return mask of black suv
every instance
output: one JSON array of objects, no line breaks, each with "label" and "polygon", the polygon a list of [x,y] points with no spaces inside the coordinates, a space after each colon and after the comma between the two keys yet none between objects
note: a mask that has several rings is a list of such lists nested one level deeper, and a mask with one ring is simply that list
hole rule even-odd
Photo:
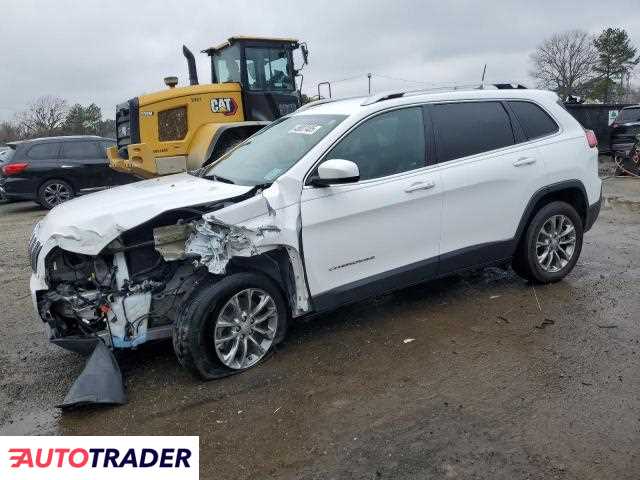
[{"label": "black suv", "polygon": [[116,144],[114,140],[96,136],[62,136],[35,139],[8,143],[10,150],[0,157],[0,196],[8,200],[33,200],[39,203],[45,208],[49,209],[75,196],[134,181],[136,177],[115,171],[110,168],[105,149]]},{"label": "black suv", "polygon": [[636,105],[621,109],[611,126],[610,132],[611,136],[611,151],[625,154],[629,152],[636,140],[636,135],[640,134],[640,105]]}]

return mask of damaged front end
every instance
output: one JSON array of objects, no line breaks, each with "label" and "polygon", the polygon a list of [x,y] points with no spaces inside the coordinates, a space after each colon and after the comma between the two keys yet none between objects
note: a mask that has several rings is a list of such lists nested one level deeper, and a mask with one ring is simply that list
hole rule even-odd
[{"label": "damaged front end", "polygon": [[[74,226],[73,234],[81,248],[70,247],[69,236],[63,232],[43,238],[40,226],[36,228],[29,247],[34,271],[31,281],[31,288],[37,313],[49,325],[52,343],[76,352],[100,357],[108,365],[102,345],[115,349],[134,348],[149,341],[171,337],[173,324],[180,307],[206,276],[213,281],[230,273],[248,269],[261,271],[278,283],[287,296],[293,317],[310,311],[309,299],[298,243],[300,219],[297,205],[275,211],[261,190],[254,190],[245,195],[204,205],[184,207],[164,212],[131,228],[120,229],[113,239],[99,238],[109,242],[96,253],[85,253],[92,249],[82,238],[81,228]],[[100,396],[79,387],[80,392],[62,405],[75,405]]]}]

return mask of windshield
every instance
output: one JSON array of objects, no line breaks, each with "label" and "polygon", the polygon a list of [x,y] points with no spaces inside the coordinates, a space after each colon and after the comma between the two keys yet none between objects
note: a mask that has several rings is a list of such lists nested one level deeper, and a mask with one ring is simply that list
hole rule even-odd
[{"label": "windshield", "polygon": [[298,161],[314,146],[341,122],[347,116],[339,115],[298,115],[291,117],[286,117],[274,123],[246,141],[224,156],[203,172],[203,177],[243,185],[259,185],[270,184],[290,168]]}]

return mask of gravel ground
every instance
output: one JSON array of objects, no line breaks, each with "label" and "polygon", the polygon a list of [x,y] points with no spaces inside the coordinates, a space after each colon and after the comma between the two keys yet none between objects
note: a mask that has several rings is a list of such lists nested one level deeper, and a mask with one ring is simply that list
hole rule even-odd
[{"label": "gravel ground", "polygon": [[196,381],[178,366],[168,342],[146,346],[121,358],[130,400],[128,406],[61,413],[55,407],[84,366],[83,358],[49,345],[40,322],[34,318],[28,288],[29,265],[25,251],[32,224],[43,214],[33,203],[0,204],[0,295],[2,335],[0,342],[0,434],[193,434],[200,436],[201,478],[467,478],[637,479],[640,471],[640,327],[638,323],[640,278],[640,181],[615,179],[605,182],[605,204],[596,226],[587,234],[581,260],[566,281],[535,289],[508,271],[488,269],[421,285],[312,320],[294,323],[287,341],[266,364],[243,374],[207,383]]}]

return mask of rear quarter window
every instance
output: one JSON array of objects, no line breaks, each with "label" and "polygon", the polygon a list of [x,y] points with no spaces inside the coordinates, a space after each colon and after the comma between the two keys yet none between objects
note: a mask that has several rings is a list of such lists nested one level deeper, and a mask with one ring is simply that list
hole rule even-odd
[{"label": "rear quarter window", "polygon": [[516,116],[526,138],[530,140],[556,133],[559,129],[557,123],[540,107],[532,102],[522,101],[509,101],[509,105]]},{"label": "rear quarter window", "polygon": [[27,157],[34,160],[56,159],[58,157],[59,147],[60,146],[59,142],[54,142],[50,143],[44,143],[38,144],[31,146],[27,153]]}]

